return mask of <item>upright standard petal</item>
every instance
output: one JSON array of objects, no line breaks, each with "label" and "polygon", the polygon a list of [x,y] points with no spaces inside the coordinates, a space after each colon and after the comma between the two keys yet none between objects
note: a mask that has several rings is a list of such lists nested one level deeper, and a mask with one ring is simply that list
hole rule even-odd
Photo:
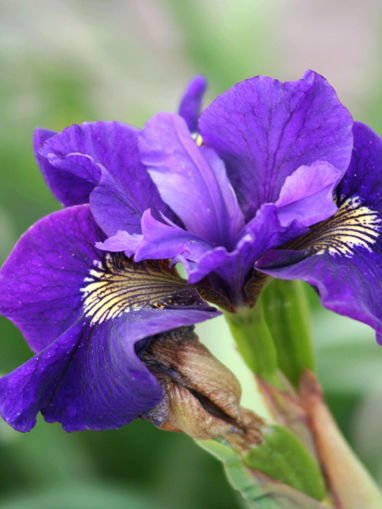
[{"label": "upright standard petal", "polygon": [[137,264],[120,254],[110,255],[96,249],[94,243],[105,238],[93,221],[88,205],[66,208],[42,220],[26,233],[20,241],[1,272],[1,285],[0,310],[22,328],[29,342],[39,352],[31,360],[0,380],[0,412],[6,421],[20,431],[28,431],[34,425],[37,414],[40,410],[48,421],[60,421],[67,431],[86,429],[103,429],[119,427],[149,410],[160,401],[162,393],[158,382],[138,356],[135,349],[137,341],[177,327],[188,326],[217,315],[216,311],[202,300],[196,290],[186,284],[166,262],[148,262]]},{"label": "upright standard petal", "polygon": [[191,136],[183,119],[177,115],[162,113],[155,116],[147,123],[140,136],[139,145],[142,161],[148,168],[150,174],[157,187],[162,198],[172,209],[182,221],[186,229],[215,245],[225,245],[230,248],[238,232],[244,224],[242,214],[237,202],[235,195],[226,174],[223,162],[210,150],[198,146]]},{"label": "upright standard petal", "polygon": [[332,217],[312,227],[309,233],[294,241],[284,250],[271,251],[264,256],[257,265],[258,270],[281,279],[302,279],[317,288],[324,306],[341,314],[349,316],[372,326],[377,332],[377,339],[382,345],[382,288],[380,284],[382,277],[382,139],[364,124],[354,123],[354,148],[350,167],[337,189],[338,212]]},{"label": "upright standard petal", "polygon": [[60,133],[46,139],[38,151],[39,157],[47,181],[56,197],[65,205],[71,205],[91,202],[92,210],[97,222],[108,235],[112,235],[120,229],[135,233],[140,231],[140,216],[145,209],[150,208],[154,211],[168,211],[140,160],[137,147],[138,129],[119,122],[95,122],[71,126]]},{"label": "upright standard petal", "polygon": [[202,98],[207,87],[206,79],[202,76],[196,76],[191,80],[181,100],[178,111],[179,115],[184,119],[190,131],[195,132],[197,128],[198,119],[201,109]]},{"label": "upright standard petal", "polygon": [[346,108],[341,105],[334,91],[323,77],[309,70],[301,80],[283,83],[267,77],[259,76],[239,83],[218,97],[201,115],[199,122],[199,130],[206,145],[211,146],[226,163],[228,175],[233,185],[247,221],[251,219],[258,208],[264,203],[277,201],[284,180],[300,166],[312,164],[316,160],[326,161],[344,173],[350,161],[352,145],[352,119]]}]

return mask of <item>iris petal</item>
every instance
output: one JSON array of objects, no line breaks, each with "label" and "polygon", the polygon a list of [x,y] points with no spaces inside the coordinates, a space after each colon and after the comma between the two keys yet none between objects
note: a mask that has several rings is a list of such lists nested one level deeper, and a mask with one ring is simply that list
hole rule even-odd
[{"label": "iris petal", "polygon": [[[160,198],[158,192],[140,161],[137,145],[138,129],[119,122],[93,122],[69,127],[62,132],[45,139],[38,152],[38,158],[47,181],[56,197],[65,205],[88,203],[91,192],[92,209],[98,223],[109,236],[121,229],[126,229],[132,233],[139,232],[140,217],[144,210],[149,208],[170,213]],[[99,188],[92,192],[99,183]]]},{"label": "iris petal", "polygon": [[86,429],[104,429],[118,427],[141,415],[158,403],[161,397],[161,389],[155,378],[136,355],[135,344],[139,340],[174,328],[191,325],[217,315],[216,311],[203,301],[196,289],[189,287],[164,261],[137,264],[121,254],[105,254],[94,246],[95,242],[104,239],[104,235],[95,224],[87,204],[64,209],[41,220],[23,236],[0,272],[0,310],[20,327],[37,355],[11,373],[0,379],[0,411],[6,421],[20,431],[28,431],[34,425],[37,414],[40,410],[48,421],[60,421],[67,431]]},{"label": "iris petal", "polygon": [[178,216],[189,231],[216,245],[230,245],[238,231],[244,225],[242,214],[237,202],[236,197],[226,175],[224,164],[208,149],[199,148],[191,136],[183,119],[175,114],[167,114],[163,113],[155,116],[147,123],[140,137],[139,145],[143,163],[148,166],[149,172],[159,191],[162,198]]},{"label": "iris petal", "polygon": [[190,131],[195,132],[197,128],[197,124],[201,106],[202,99],[207,86],[206,79],[202,76],[195,76],[190,82],[181,100],[178,111],[179,115],[184,119]]},{"label": "iris petal", "polygon": [[118,428],[141,416],[156,405],[161,400],[162,390],[156,379],[136,354],[135,345],[138,340],[178,326],[190,325],[208,316],[207,311],[196,310],[174,309],[166,311],[155,309],[143,309],[134,313],[124,315],[116,320],[104,322],[96,327],[91,327],[83,321],[74,326],[41,352],[11,373],[0,379],[0,413],[9,424],[19,431],[28,431],[35,425],[37,412],[41,411],[48,422],[61,422],[66,431],[76,431],[86,429],[100,430]]},{"label": "iris petal", "polygon": [[346,174],[337,189],[338,212],[332,217],[313,227],[309,233],[295,240],[285,250],[271,251],[259,260],[257,268],[267,274],[283,279],[303,279],[317,288],[324,306],[337,312],[364,322],[376,329],[378,342],[382,343],[382,289],[379,283],[382,278],[382,197],[380,191],[382,184],[382,140],[366,126],[355,122],[354,129],[354,145],[352,161]]},{"label": "iris petal", "polygon": [[310,226],[333,215],[336,211],[337,207],[333,199],[335,186],[337,185],[342,176],[342,172],[333,166],[326,162],[318,161],[309,166],[302,166],[286,178],[278,199],[275,204],[279,209],[278,216],[282,226],[286,226],[296,220],[302,226]]},{"label": "iris petal", "polygon": [[267,77],[260,76],[243,81],[221,95],[200,115],[199,129],[205,143],[213,148],[226,163],[228,176],[233,185],[247,221],[251,219],[257,210],[263,203],[276,201],[286,177],[292,174],[298,167],[312,164],[315,160],[327,161],[344,173],[350,161],[352,142],[352,119],[348,111],[340,104],[334,91],[324,78],[309,70],[301,80],[283,83]]},{"label": "iris petal", "polygon": [[79,290],[83,284],[83,280],[95,260],[99,259],[99,252],[94,246],[95,242],[105,238],[92,219],[88,206],[84,205],[68,208],[50,215],[40,220],[22,236],[0,272],[0,312],[12,320],[22,331],[33,351],[40,351],[76,322],[81,309],[82,296]]}]

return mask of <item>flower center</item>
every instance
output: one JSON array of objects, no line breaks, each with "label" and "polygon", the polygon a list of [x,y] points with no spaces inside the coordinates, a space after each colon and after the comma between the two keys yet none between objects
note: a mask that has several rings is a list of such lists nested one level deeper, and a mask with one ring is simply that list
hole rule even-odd
[{"label": "flower center", "polygon": [[93,267],[84,281],[85,285],[81,290],[83,297],[83,308],[92,325],[101,323],[109,319],[115,318],[126,312],[134,311],[144,308],[162,308],[176,307],[189,304],[195,294],[176,273],[170,269],[167,262],[155,261],[136,263],[121,254],[107,254],[103,261],[96,260]]},{"label": "flower center", "polygon": [[371,246],[375,243],[381,232],[382,219],[379,217],[377,212],[361,204],[359,197],[355,196],[347,199],[341,204],[336,214],[330,218],[315,225],[311,229],[309,233],[297,240],[297,244],[302,243],[305,249],[309,249],[314,254],[322,254],[326,252],[333,256],[340,255],[350,257],[354,254],[355,248],[361,247],[371,251]]}]

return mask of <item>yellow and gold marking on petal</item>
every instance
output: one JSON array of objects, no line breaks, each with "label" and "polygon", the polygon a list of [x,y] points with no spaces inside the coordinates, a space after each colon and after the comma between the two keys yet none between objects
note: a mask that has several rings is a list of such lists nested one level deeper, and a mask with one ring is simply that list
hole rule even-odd
[{"label": "yellow and gold marking on petal", "polygon": [[170,269],[167,262],[155,261],[136,263],[122,254],[107,254],[103,261],[95,261],[93,267],[84,281],[84,285],[81,291],[83,299],[83,309],[91,324],[101,324],[106,320],[116,318],[123,313],[144,308],[156,308],[160,309],[190,304],[195,300],[195,292],[187,287],[186,283],[181,279],[174,270]]},{"label": "yellow and gold marking on petal", "polygon": [[291,243],[294,247],[308,249],[314,254],[322,254],[326,252],[332,255],[341,255],[347,257],[351,257],[354,253],[355,248],[361,247],[371,251],[374,244],[382,231],[382,220],[377,212],[362,204],[358,196],[354,196],[343,201],[335,215],[328,219],[317,224],[312,227],[310,232]]}]

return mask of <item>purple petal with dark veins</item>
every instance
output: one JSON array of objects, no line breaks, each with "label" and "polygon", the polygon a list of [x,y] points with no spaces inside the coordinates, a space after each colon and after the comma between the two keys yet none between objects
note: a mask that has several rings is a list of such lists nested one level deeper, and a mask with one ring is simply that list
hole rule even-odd
[{"label": "purple petal with dark veins", "polygon": [[11,373],[0,379],[0,413],[7,422],[20,431],[28,431],[35,425],[37,412],[41,411],[48,422],[61,422],[66,431],[76,431],[86,429],[100,430],[118,428],[137,418],[156,405],[162,397],[162,391],[156,379],[138,357],[135,352],[135,345],[138,340],[173,328],[193,324],[216,315],[208,306],[201,304],[199,309],[144,309],[127,313],[115,320],[107,321],[92,327],[82,321],[74,326],[41,352]]},{"label": "purple petal with dark veins", "polygon": [[93,264],[94,260],[98,260],[100,252],[95,248],[95,242],[103,240],[104,236],[95,224],[88,207],[85,205],[68,208],[54,213],[40,220],[23,235],[0,271],[0,313],[12,320],[22,331],[31,348],[38,352],[76,322],[81,306],[81,294],[79,290],[83,285],[83,281]]},{"label": "purple petal with dark veins", "polygon": [[228,175],[237,194],[238,199],[247,221],[251,219],[261,204],[276,201],[286,178],[301,166],[312,164],[315,160],[327,161],[344,173],[349,164],[352,146],[352,119],[348,111],[341,105],[334,91],[324,78],[309,70],[301,80],[282,83],[277,80],[261,76],[249,79],[239,83],[218,97],[200,116],[199,129],[205,144],[213,148],[226,163]]},{"label": "purple petal with dark veins", "polygon": [[140,216],[145,209],[150,208],[154,211],[168,211],[140,160],[137,147],[138,129],[119,122],[95,122],[72,126],[46,140],[39,151],[40,159],[44,157],[47,163],[44,167],[47,180],[53,192],[64,205],[69,205],[89,202],[89,195],[100,181],[100,187],[91,196],[92,209],[99,225],[109,236],[120,230],[129,229],[130,233],[139,233]]},{"label": "purple petal with dark veins", "polygon": [[271,251],[261,258],[256,268],[267,274],[283,279],[302,279],[317,288],[324,306],[334,311],[358,320],[370,325],[376,330],[378,343],[382,344],[382,288],[380,284],[382,277],[382,139],[365,125],[356,122],[353,129],[354,145],[352,161],[346,174],[337,189],[337,200],[339,208],[337,214],[312,228],[310,233],[294,241],[288,249]]},{"label": "purple petal with dark veins", "polygon": [[148,168],[151,176],[157,187],[162,198],[181,219],[187,230],[216,245],[230,246],[244,223],[243,218],[234,193],[226,174],[223,162],[209,149],[198,147],[192,138],[183,119],[177,115],[162,113],[153,117],[146,125],[140,136],[139,145],[142,161]]},{"label": "purple petal with dark veins", "polygon": [[339,256],[335,258],[327,253],[310,256],[306,254],[293,251],[278,252],[276,256],[271,252],[263,258],[256,268],[262,272],[277,278],[290,280],[301,279],[312,285],[318,290],[323,306],[340,314],[356,319],[369,325],[376,330],[378,342],[382,345],[382,292],[378,285],[382,278],[382,247],[379,242],[378,248],[371,253],[364,249],[357,249],[352,259]]},{"label": "purple petal with dark veins", "polygon": [[197,128],[197,123],[201,108],[202,99],[207,86],[206,79],[202,76],[196,76],[191,80],[181,100],[178,111],[179,115],[184,119],[190,131],[195,132]]},{"label": "purple petal with dark veins", "polygon": [[359,122],[354,122],[353,130],[354,142],[354,146],[350,165],[337,191],[338,200],[351,196],[359,196],[363,204],[375,210],[382,211],[382,138],[366,125]]}]

